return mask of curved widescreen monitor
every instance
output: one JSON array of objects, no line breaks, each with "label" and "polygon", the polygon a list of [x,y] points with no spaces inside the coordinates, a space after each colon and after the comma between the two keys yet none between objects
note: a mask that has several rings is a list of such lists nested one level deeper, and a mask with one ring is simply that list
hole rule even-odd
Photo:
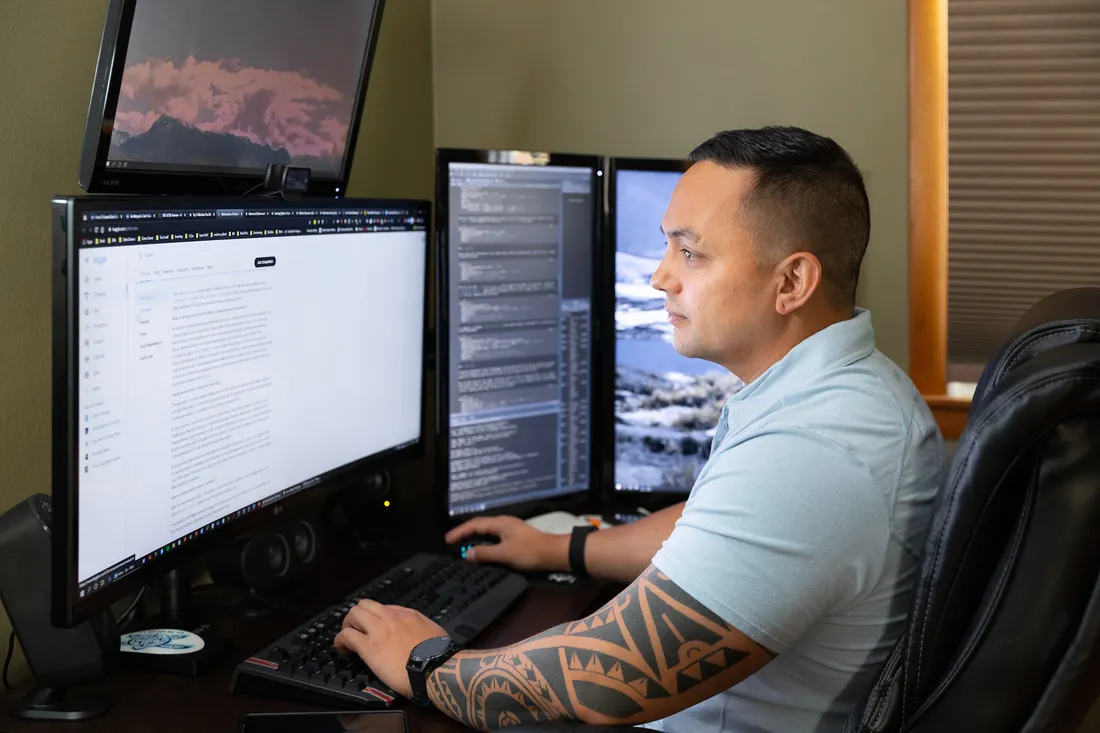
[{"label": "curved widescreen monitor", "polygon": [[53,444],[53,596],[55,624],[69,626],[220,539],[273,517],[283,502],[303,500],[380,457],[417,452],[422,447],[428,244],[429,202],[355,199],[321,203],[232,198],[83,197],[54,199]]},{"label": "curved widescreen monitor", "polygon": [[614,257],[614,325],[613,418],[607,421],[613,434],[613,492],[689,492],[710,451],[711,441],[721,410],[730,395],[743,384],[725,368],[703,360],[678,355],[672,343],[673,327],[668,323],[664,294],[650,286],[650,279],[665,253],[666,241],[660,225],[676,184],[690,162],[676,160],[614,158],[609,163],[607,211],[608,251]]},{"label": "curved widescreen monitor", "polygon": [[594,348],[597,223],[601,200],[599,157],[509,151],[437,150],[437,238],[440,254],[439,333],[440,485],[446,488],[448,517],[506,509],[514,514],[536,505],[582,498],[592,486],[593,391],[598,349]]},{"label": "curved widescreen monitor", "polygon": [[311,195],[340,196],[346,186],[384,0],[328,0],[313,3],[291,0],[111,0],[107,13],[87,120],[79,183],[88,192],[160,194],[241,193],[262,182],[268,164],[311,168]]}]

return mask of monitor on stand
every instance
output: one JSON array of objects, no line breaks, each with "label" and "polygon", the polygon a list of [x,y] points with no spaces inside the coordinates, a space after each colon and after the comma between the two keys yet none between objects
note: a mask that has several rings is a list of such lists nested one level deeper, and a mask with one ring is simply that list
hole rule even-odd
[{"label": "monitor on stand", "polygon": [[243,198],[92,197],[53,200],[53,497],[52,608],[54,625],[68,628],[144,586],[163,584],[161,624],[188,630],[188,561],[239,533],[260,526],[389,459],[423,452],[429,202],[353,199],[325,203]]},{"label": "monitor on stand", "polygon": [[437,151],[437,202],[436,233],[440,254],[437,328],[439,363],[439,485],[445,487],[447,522],[453,524],[479,513],[507,513],[526,516],[557,508],[577,513],[590,500],[595,464],[592,451],[594,392],[599,361],[594,292],[599,275],[596,253],[602,174],[599,157],[511,151],[443,150]]},{"label": "monitor on stand", "polygon": [[742,385],[739,379],[722,367],[703,360],[681,356],[673,346],[664,293],[653,288],[649,280],[665,255],[667,244],[660,225],[675,186],[690,164],[688,160],[611,158],[607,165],[606,269],[614,271],[614,292],[602,306],[614,319],[613,368],[605,371],[605,392],[615,396],[606,402],[604,446],[605,498],[610,510],[656,509],[685,499],[709,454],[712,437],[726,398]]},{"label": "monitor on stand", "polygon": [[165,194],[239,194],[261,189],[269,164],[311,169],[307,195],[342,198],[346,189],[384,4],[383,0],[327,0],[310,3],[294,0],[109,0],[90,100],[79,171],[79,184],[88,193]]}]

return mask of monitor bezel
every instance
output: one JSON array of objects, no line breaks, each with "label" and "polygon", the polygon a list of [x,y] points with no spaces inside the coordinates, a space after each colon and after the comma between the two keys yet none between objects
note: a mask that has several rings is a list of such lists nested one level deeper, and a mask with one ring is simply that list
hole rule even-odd
[{"label": "monitor bezel", "polygon": [[601,476],[602,498],[605,506],[615,508],[619,507],[640,508],[655,510],[686,499],[690,492],[691,486],[684,490],[656,489],[651,490],[617,489],[615,482],[615,438],[616,434],[615,379],[617,348],[617,334],[615,330],[615,314],[616,298],[615,287],[616,223],[617,173],[623,171],[685,172],[694,164],[688,159],[636,157],[607,157],[605,161],[604,185],[605,189],[603,225],[604,229],[603,268],[610,280],[602,291],[603,299],[600,306],[603,319],[609,324],[609,335],[604,349],[609,362],[601,374],[601,393],[608,397],[601,404]]},{"label": "monitor bezel", "polygon": [[421,337],[422,362],[419,433],[414,442],[384,450],[327,471],[315,485],[231,520],[136,570],[105,589],[83,599],[79,598],[77,557],[79,544],[76,516],[78,477],[77,350],[72,347],[78,322],[76,289],[80,274],[73,225],[83,212],[97,210],[140,210],[170,208],[184,209],[226,205],[284,209],[332,205],[323,199],[307,199],[292,204],[278,199],[227,197],[160,197],[124,198],[104,196],[55,197],[53,214],[52,319],[52,493],[53,509],[51,580],[51,615],[54,626],[73,627],[121,598],[154,581],[159,575],[180,566],[236,536],[273,521],[276,515],[314,502],[393,463],[422,457],[426,453],[429,386],[429,335],[431,284],[431,201],[414,199],[347,198],[338,205],[406,207],[424,216],[424,290]]},{"label": "monitor bezel", "polygon": [[[435,176],[436,306],[436,335],[437,373],[436,402],[436,476],[437,495],[441,497],[438,515],[444,528],[453,527],[476,517],[505,514],[522,517],[528,517],[551,511],[565,511],[577,514],[591,512],[599,503],[601,467],[597,451],[603,430],[600,424],[601,381],[598,377],[604,367],[601,343],[603,328],[600,287],[603,280],[602,228],[603,196],[603,158],[599,155],[497,149],[436,148]],[[449,402],[450,392],[449,313],[448,302],[449,166],[453,163],[472,163],[583,167],[592,169],[592,215],[591,230],[593,246],[592,279],[590,403],[589,418],[589,481],[586,489],[552,497],[496,506],[480,511],[452,515],[450,509],[449,460]]]},{"label": "monitor bezel", "polygon": [[[78,178],[79,187],[90,194],[229,195],[241,194],[262,184],[265,171],[249,174],[234,172],[189,172],[110,168],[106,166],[135,8],[139,0],[110,0],[105,19],[86,120]],[[312,177],[306,196],[341,198],[347,189],[382,18],[386,0],[376,0],[353,104],[343,168],[336,177]]]}]

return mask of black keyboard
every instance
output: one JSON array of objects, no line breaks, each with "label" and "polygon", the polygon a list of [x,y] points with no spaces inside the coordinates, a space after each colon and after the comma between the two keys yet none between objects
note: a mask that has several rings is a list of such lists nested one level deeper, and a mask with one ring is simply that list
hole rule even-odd
[{"label": "black keyboard", "polygon": [[384,604],[395,604],[415,609],[439,623],[457,643],[466,644],[511,605],[526,589],[528,583],[522,575],[497,567],[476,565],[456,558],[421,553],[396,566],[251,656],[235,668],[230,692],[268,696],[326,706],[357,708],[386,708],[395,701],[396,694],[377,678],[358,657],[339,655],[332,643],[348,611],[361,599],[369,598]]}]

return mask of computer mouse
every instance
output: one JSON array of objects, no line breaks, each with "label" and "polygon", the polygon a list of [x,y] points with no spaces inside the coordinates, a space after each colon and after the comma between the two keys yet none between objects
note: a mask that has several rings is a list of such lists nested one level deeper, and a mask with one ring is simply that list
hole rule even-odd
[{"label": "computer mouse", "polygon": [[467,537],[460,541],[456,547],[456,551],[462,559],[465,559],[468,550],[473,547],[485,545],[499,544],[500,538],[494,535],[480,534],[475,534]]}]

